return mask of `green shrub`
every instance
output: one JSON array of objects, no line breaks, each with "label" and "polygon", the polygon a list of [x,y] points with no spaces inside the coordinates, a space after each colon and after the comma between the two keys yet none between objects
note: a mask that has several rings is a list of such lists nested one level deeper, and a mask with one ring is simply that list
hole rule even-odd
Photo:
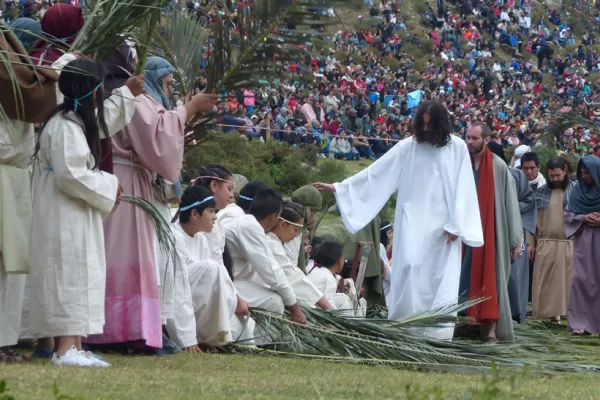
[{"label": "green shrub", "polygon": [[318,159],[318,148],[314,146],[306,146],[293,148],[286,143],[271,141],[265,144],[257,140],[249,142],[235,133],[217,136],[216,139],[203,143],[185,153],[183,177],[187,182],[197,176],[200,167],[214,163],[221,164],[233,172],[246,176],[250,180],[259,180],[285,194],[290,194],[300,187],[318,181],[329,183],[343,180],[349,173],[344,163],[340,161],[327,159],[323,160]]}]

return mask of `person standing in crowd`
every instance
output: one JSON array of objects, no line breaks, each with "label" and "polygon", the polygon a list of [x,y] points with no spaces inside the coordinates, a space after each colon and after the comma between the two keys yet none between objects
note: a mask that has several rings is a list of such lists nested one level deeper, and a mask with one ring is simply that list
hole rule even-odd
[{"label": "person standing in crowd", "polygon": [[577,175],[578,183],[571,192],[565,215],[566,237],[573,240],[574,251],[573,266],[573,281],[568,310],[568,324],[575,335],[600,334],[600,298],[597,294],[600,283],[600,270],[597,265],[600,258],[600,158],[594,155],[582,157],[578,165]]},{"label": "person standing in crowd", "polygon": [[34,172],[33,220],[30,257],[31,275],[31,322],[34,331],[45,337],[54,337],[58,339],[55,352],[51,360],[52,364],[61,366],[106,367],[110,365],[82,351],[81,337],[101,333],[104,325],[104,297],[106,270],[103,227],[102,221],[118,204],[122,190],[117,177],[98,169],[100,161],[100,132],[117,132],[129,122],[135,110],[135,97],[142,94],[143,82],[140,77],[134,77],[122,88],[117,107],[123,116],[114,126],[108,127],[104,117],[103,90],[104,71],[95,61],[79,59],[68,64],[60,75],[59,88],[66,98],[45,125],[38,139],[36,154],[37,163]]},{"label": "person standing in crowd", "polygon": [[478,205],[485,243],[483,247],[474,248],[467,244],[464,251],[462,268],[460,274],[460,289],[456,292],[463,301],[484,297],[488,300],[470,307],[466,314],[481,325],[481,337],[487,343],[514,341],[512,317],[508,295],[508,283],[510,272],[511,260],[517,258],[521,253],[523,234],[518,201],[513,177],[505,162],[490,151],[487,146],[491,138],[491,130],[487,124],[477,120],[468,128],[466,136],[467,145],[472,158],[472,171],[477,185]]},{"label": "person standing in crowd", "polygon": [[550,160],[547,164],[547,183],[535,192],[537,214],[535,235],[529,238],[528,247],[529,259],[533,262],[532,297],[532,313],[534,318],[549,318],[556,323],[560,323],[561,316],[566,316],[572,284],[573,274],[573,241],[567,238],[565,232],[564,210],[568,207],[569,198],[574,185],[569,178],[567,160],[558,157]]},{"label": "person standing in crowd", "polygon": [[[159,280],[154,246],[153,229],[150,222],[142,211],[129,204],[123,204],[104,222],[107,263],[106,294],[105,308],[106,318],[103,334],[89,336],[86,341],[93,345],[126,343],[137,348],[144,345],[154,349],[162,349],[162,323],[159,290]],[[147,61],[144,74],[146,83],[145,93],[137,99],[136,111],[132,120],[123,131],[111,140],[114,157],[114,172],[123,187],[123,194],[140,197],[154,203],[153,181],[155,175],[163,176],[167,181],[176,182],[179,177],[182,164],[185,122],[197,114],[212,110],[219,95],[207,94],[197,94],[182,107],[172,110],[169,97],[172,92],[173,68],[166,60],[151,56]]]},{"label": "person standing in crowd", "polygon": [[521,168],[526,175],[532,190],[535,192],[540,189],[546,185],[546,180],[544,176],[540,171],[540,160],[538,155],[534,152],[526,152],[521,158]]},{"label": "person standing in crowd", "polygon": [[509,168],[516,183],[516,190],[523,230],[523,242],[521,246],[521,254],[513,260],[510,271],[510,276],[508,284],[508,293],[513,320],[524,324],[527,313],[527,307],[529,302],[530,276],[529,259],[526,245],[532,241],[531,237],[535,235],[536,229],[536,210],[534,194],[528,180],[523,171],[513,168]]},{"label": "person standing in crowd", "polygon": [[[403,140],[366,169],[340,183],[331,184],[315,183],[318,189],[335,193],[336,200],[345,226],[352,233],[356,233],[372,221],[396,190],[398,194],[393,248],[397,251],[393,259],[391,289],[388,299],[389,319],[399,319],[408,317],[455,303],[459,285],[461,250],[463,243],[474,247],[483,246],[483,238],[477,204],[477,196],[468,152],[464,141],[452,134],[448,112],[441,103],[433,101],[420,104],[413,126],[414,136]],[[453,325],[429,334],[438,338],[450,340],[453,335]]]}]

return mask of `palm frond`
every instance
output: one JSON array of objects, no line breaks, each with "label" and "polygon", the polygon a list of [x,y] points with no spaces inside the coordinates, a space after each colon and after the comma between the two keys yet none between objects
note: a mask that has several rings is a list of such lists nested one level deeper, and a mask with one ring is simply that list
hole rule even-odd
[{"label": "palm frond", "polygon": [[193,92],[195,83],[200,75],[201,68],[200,61],[205,50],[207,49],[210,30],[203,27],[194,19],[187,17],[174,7],[170,7],[167,13],[161,28],[157,30],[154,40],[154,46],[160,55],[169,61],[177,71],[177,79],[181,96],[184,97],[188,94]]},{"label": "palm frond", "polygon": [[[292,63],[302,59],[308,53],[300,46],[321,34],[320,29],[327,25],[338,22],[336,15],[330,16],[323,11],[340,6],[348,8],[359,8],[365,3],[360,0],[324,0],[316,2],[312,0],[258,0],[249,6],[239,8],[237,15],[237,30],[232,29],[234,25],[230,14],[216,15],[216,22],[212,24],[213,36],[213,49],[208,68],[207,91],[215,93],[229,92],[242,88],[251,89],[259,86],[259,81],[263,79],[269,80],[285,76],[284,63]],[[203,119],[192,119],[188,125],[188,130],[193,132],[186,147],[202,138],[214,125],[214,118],[203,116]]]},{"label": "palm frond", "polygon": [[160,10],[169,4],[169,0],[87,0],[86,7],[85,24],[71,47],[85,54],[93,54],[95,59],[104,60],[108,59],[119,45],[127,38],[131,39],[138,44],[144,44],[147,39],[149,30],[153,30],[155,26],[151,24],[152,20],[156,23],[156,14],[160,15]]},{"label": "palm frond", "polygon": [[525,326],[517,328],[517,339],[515,343],[490,346],[469,341],[441,341],[423,335],[424,329],[448,328],[448,322],[455,322],[459,325],[469,324],[469,320],[454,317],[455,313],[474,304],[471,302],[459,305],[452,305],[400,321],[391,321],[381,318],[362,319],[358,318],[347,318],[338,313],[312,309],[303,309],[309,321],[308,325],[299,325],[280,315],[276,315],[260,309],[251,309],[251,315],[261,331],[272,343],[267,349],[252,349],[236,344],[232,351],[249,352],[273,356],[297,357],[339,362],[378,365],[424,370],[451,370],[455,372],[478,372],[489,369],[494,362],[500,367],[519,368],[528,367],[537,372],[555,372],[559,371],[582,372],[600,370],[600,365],[588,364],[589,358],[584,357],[584,351],[563,341],[561,354],[556,352],[557,337],[549,331]]},{"label": "palm frond", "polygon": [[563,134],[565,130],[569,129],[575,126],[583,127],[597,133],[600,132],[600,124],[593,120],[575,112],[557,112],[553,114],[548,132],[553,137],[558,138]]},{"label": "palm frond", "polygon": [[158,243],[161,251],[162,251],[167,255],[175,260],[177,259],[177,253],[175,249],[175,239],[169,223],[164,218],[158,209],[150,202],[142,198],[133,196],[125,196],[121,195],[120,200],[132,205],[144,212],[147,217],[149,218],[156,233]]}]

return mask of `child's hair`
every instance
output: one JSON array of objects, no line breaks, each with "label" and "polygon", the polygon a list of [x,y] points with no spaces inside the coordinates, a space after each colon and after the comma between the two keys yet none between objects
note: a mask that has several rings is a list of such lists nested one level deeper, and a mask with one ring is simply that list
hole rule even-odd
[{"label": "child's hair", "polygon": [[196,186],[204,187],[210,190],[211,184],[214,180],[218,183],[229,182],[233,182],[232,173],[227,169],[221,165],[217,164],[210,164],[205,167],[201,167],[199,171],[199,177],[195,180],[193,185]]},{"label": "child's hair", "polygon": [[331,241],[327,240],[322,243],[318,248],[316,261],[318,261],[321,267],[329,268],[335,265],[340,257],[343,257],[344,251],[343,245],[335,241]]},{"label": "child's hair", "polygon": [[263,220],[271,215],[281,213],[283,206],[283,200],[280,194],[271,189],[267,189],[256,194],[252,202],[248,211],[248,214],[252,215],[259,221]]},{"label": "child's hair", "polygon": [[303,224],[304,220],[305,213],[304,208],[300,205],[291,201],[286,201],[283,205],[282,211],[280,217],[285,220],[290,222]]},{"label": "child's hair", "polygon": [[253,200],[255,195],[260,192],[269,189],[268,185],[264,184],[263,182],[257,181],[251,181],[244,186],[240,191],[236,200],[236,204],[241,208],[247,213]]},{"label": "child's hair", "polygon": [[[59,105],[49,119],[60,112],[64,117],[82,125],[83,131],[89,148],[94,160],[93,169],[97,169],[101,161],[100,130],[108,134],[108,129],[105,121],[103,104],[104,94],[103,86],[104,70],[101,64],[89,59],[77,59],[68,63],[62,70],[58,83],[59,90],[64,96],[64,102]],[[75,119],[68,114],[72,111],[79,118]],[[39,150],[39,135],[35,155]]]},{"label": "child's hair", "polygon": [[380,243],[384,245],[387,249],[387,246],[391,243],[388,243],[388,241],[387,232],[391,229],[393,229],[392,224],[388,221],[381,221],[380,228]]},{"label": "child's hair", "polygon": [[178,214],[180,223],[187,223],[190,219],[192,210],[196,210],[200,216],[206,208],[215,208],[216,204],[211,192],[207,188],[195,186],[189,186],[184,192],[181,198],[181,202],[179,206]]},{"label": "child's hair", "polygon": [[321,245],[324,242],[322,238],[317,237],[313,237],[312,241],[311,242],[311,249],[310,258],[318,264],[319,263],[318,258],[318,251]]}]

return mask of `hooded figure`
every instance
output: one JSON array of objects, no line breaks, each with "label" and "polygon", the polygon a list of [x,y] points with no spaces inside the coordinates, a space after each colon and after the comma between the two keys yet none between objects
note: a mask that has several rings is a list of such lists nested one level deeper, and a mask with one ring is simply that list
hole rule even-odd
[{"label": "hooded figure", "polygon": [[[312,226],[315,222],[316,212],[322,208],[322,197],[320,192],[311,185],[307,185],[298,189],[292,193],[291,200],[305,208],[305,218],[304,227],[313,233],[317,226]],[[303,272],[306,270],[306,254],[304,250],[304,239],[307,233],[305,230],[304,234],[300,235],[291,241],[285,244],[284,248],[288,257],[293,265],[297,265]]]},{"label": "hooded figure", "polygon": [[172,74],[176,72],[175,68],[165,59],[158,57],[149,57],[146,63],[144,75],[144,88],[146,93],[165,108],[167,111],[172,109],[171,103],[164,89],[162,78],[168,74]]},{"label": "hooded figure", "polygon": [[12,22],[11,27],[14,33],[21,42],[25,50],[29,51],[33,45],[39,38],[42,34],[42,28],[40,23],[32,19],[28,18],[19,18]]},{"label": "hooded figure", "polygon": [[64,3],[59,3],[50,7],[42,19],[41,24],[42,34],[43,38],[34,43],[29,54],[34,64],[47,66],[51,65],[67,52],[69,48],[73,43],[84,24],[83,10],[73,5]]}]

